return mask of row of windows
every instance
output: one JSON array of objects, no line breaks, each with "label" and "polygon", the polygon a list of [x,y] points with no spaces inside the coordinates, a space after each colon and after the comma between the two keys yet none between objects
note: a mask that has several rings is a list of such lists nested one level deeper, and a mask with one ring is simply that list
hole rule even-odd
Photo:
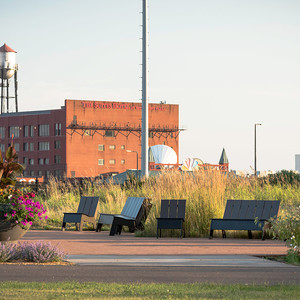
[{"label": "row of windows", "polygon": [[[41,165],[49,165],[50,162],[49,158],[39,158],[38,160],[38,164]],[[23,159],[23,163],[27,165],[34,165],[35,163],[33,158],[29,158],[25,157]],[[60,155],[55,155],[54,158],[54,163],[56,164],[60,164],[62,160],[62,159]]]},{"label": "row of windows", "polygon": [[[105,151],[105,145],[101,144],[98,144],[98,151]],[[110,150],[114,150],[116,149],[116,145],[109,145],[108,147]],[[121,149],[123,150],[125,149],[125,145],[121,145]]]},{"label": "row of windows", "polygon": [[[10,126],[8,129],[9,134],[9,138],[18,138],[22,135],[21,134],[22,127],[16,126]],[[38,125],[38,136],[49,136],[50,134],[50,125],[48,124],[40,124],[42,125]],[[33,137],[36,126],[30,125],[27,125],[23,126],[23,137]],[[54,135],[57,136],[61,136],[61,133],[62,127],[61,123],[55,123],[54,126]],[[5,127],[0,127],[0,138],[5,138]]]},{"label": "row of windows", "polygon": [[[105,160],[103,159],[98,159],[98,165],[101,166],[105,165]],[[110,165],[114,165],[116,164],[116,160],[114,159],[110,159],[109,162]],[[125,160],[123,158],[121,161],[122,166],[123,165],[125,164]]]},{"label": "row of windows", "polygon": [[[38,177],[45,176],[47,178],[49,178],[51,174],[52,173],[48,170],[44,171],[39,170],[37,171],[30,170],[32,171],[26,171],[26,169],[23,173],[24,176],[40,176]],[[62,170],[54,170],[54,176],[59,177],[61,177],[63,173]]]},{"label": "row of windows", "polygon": [[[38,150],[41,151],[46,151],[50,150],[50,142],[38,142]],[[26,142],[27,143],[23,143],[23,151],[34,151],[34,143],[30,143]],[[54,141],[54,149],[60,149],[61,147],[61,141]],[[19,143],[14,143],[15,149],[18,153],[20,150]],[[3,152],[5,152],[5,144],[0,144],[0,150]]]}]

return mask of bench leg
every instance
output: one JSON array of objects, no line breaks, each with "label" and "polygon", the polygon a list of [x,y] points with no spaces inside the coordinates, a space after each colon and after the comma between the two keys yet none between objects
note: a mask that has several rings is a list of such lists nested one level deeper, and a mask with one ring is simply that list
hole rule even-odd
[{"label": "bench leg", "polygon": [[113,236],[117,234],[118,226],[114,220],[111,226],[110,234],[108,235]]},{"label": "bench leg", "polygon": [[103,224],[102,223],[98,223],[98,224],[96,228],[96,232],[100,232]]},{"label": "bench leg", "polygon": [[252,234],[251,230],[248,230],[248,238],[251,239],[252,239]]},{"label": "bench leg", "polygon": [[117,227],[116,234],[121,235],[122,229],[123,226],[121,225],[117,225]]},{"label": "bench leg", "polygon": [[83,222],[80,222],[79,225],[79,231],[82,231],[83,227]]},{"label": "bench leg", "polygon": [[64,221],[62,224],[62,231],[65,231],[66,227],[65,229],[66,226],[66,223]]},{"label": "bench leg", "polygon": [[226,238],[226,234],[225,230],[222,230],[222,237],[225,238]]},{"label": "bench leg", "polygon": [[265,240],[265,232],[266,231],[262,230],[262,240]]},{"label": "bench leg", "polygon": [[210,232],[209,239],[213,239],[213,231],[215,231],[211,229]]}]

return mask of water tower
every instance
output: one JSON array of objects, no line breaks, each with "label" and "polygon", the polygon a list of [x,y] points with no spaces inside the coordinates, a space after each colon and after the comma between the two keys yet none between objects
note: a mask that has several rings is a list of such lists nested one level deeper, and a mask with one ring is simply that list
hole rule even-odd
[{"label": "water tower", "polygon": [[[1,98],[1,113],[8,113],[14,109],[10,109],[10,99],[15,99],[15,111],[18,112],[17,89],[17,76],[18,66],[16,63],[16,51],[15,51],[5,44],[0,48],[0,76]],[[10,82],[14,83],[14,96],[10,96]]]}]

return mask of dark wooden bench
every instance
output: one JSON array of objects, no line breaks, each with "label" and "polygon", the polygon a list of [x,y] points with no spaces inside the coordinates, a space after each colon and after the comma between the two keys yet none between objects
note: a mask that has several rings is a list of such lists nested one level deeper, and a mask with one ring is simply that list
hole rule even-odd
[{"label": "dark wooden bench", "polygon": [[160,217],[155,219],[157,219],[157,239],[159,235],[161,238],[161,230],[164,229],[179,229],[181,230],[180,235],[180,237],[185,236],[185,231],[184,226],[185,216],[186,200],[161,200],[161,208]]},{"label": "dark wooden bench", "polygon": [[109,214],[101,213],[99,218],[97,227],[96,232],[100,232],[103,224],[111,225],[110,235],[112,236],[116,234],[121,234],[122,228],[124,226],[128,226],[130,232],[134,232],[136,230],[144,230],[144,223],[146,220],[152,205],[149,198],[141,197],[128,197],[128,198],[122,210],[121,214]]},{"label": "dark wooden bench", "polygon": [[248,230],[248,236],[251,240],[252,236],[251,231],[262,231],[262,238],[264,241],[265,235],[265,229],[264,231],[265,222],[271,218],[276,218],[278,214],[279,209],[280,201],[276,200],[227,200],[226,206],[224,214],[223,219],[216,219],[218,218],[211,219],[210,234],[210,239],[213,238],[213,230],[222,230],[222,234],[223,238],[226,238],[226,234],[225,230]]},{"label": "dark wooden bench", "polygon": [[96,224],[96,214],[98,206],[98,203],[99,197],[81,197],[77,213],[64,213],[64,216],[62,226],[62,230],[64,231],[66,227],[66,223],[75,223],[76,229],[80,231],[82,230],[84,222],[89,222],[93,224],[93,228],[95,228]]}]

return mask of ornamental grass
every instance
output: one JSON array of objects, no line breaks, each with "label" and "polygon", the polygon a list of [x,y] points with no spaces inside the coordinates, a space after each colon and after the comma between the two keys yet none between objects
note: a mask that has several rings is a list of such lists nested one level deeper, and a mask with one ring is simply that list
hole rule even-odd
[{"label": "ornamental grass", "polygon": [[[139,197],[143,196],[151,198],[152,208],[145,224],[145,230],[139,235],[150,236],[156,236],[156,219],[159,215],[161,199],[186,199],[186,237],[208,237],[211,218],[222,218],[227,199],[256,200],[281,200],[280,210],[279,214],[283,216],[288,208],[300,205],[300,191],[299,186],[282,181],[276,185],[266,179],[262,180],[253,177],[247,178],[238,177],[233,174],[220,172],[216,170],[204,170],[195,172],[188,172],[166,171],[159,173],[154,177],[150,177],[146,180],[140,181],[131,178],[125,185],[104,184],[88,179],[81,186],[77,185],[66,184],[53,178],[49,182],[43,202],[48,214],[47,227],[61,227],[64,212],[76,212],[80,199],[80,195],[87,196],[99,196],[100,202],[98,216],[100,212],[105,213],[120,213],[128,196]],[[168,234],[172,234],[172,230]]]}]

